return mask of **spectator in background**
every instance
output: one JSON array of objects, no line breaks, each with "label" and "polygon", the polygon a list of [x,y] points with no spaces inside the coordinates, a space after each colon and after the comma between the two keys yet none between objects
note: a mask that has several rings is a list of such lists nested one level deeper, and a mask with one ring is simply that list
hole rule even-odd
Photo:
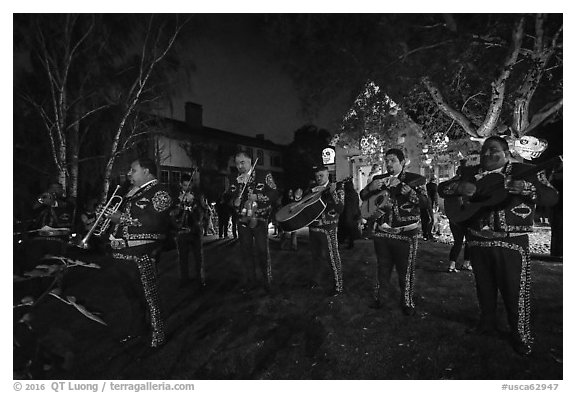
[{"label": "spectator in background", "polygon": [[347,248],[351,250],[354,246],[354,240],[355,240],[361,237],[360,224],[361,217],[360,210],[360,198],[354,187],[352,181],[346,181],[344,184],[344,207],[338,223],[339,238],[339,242],[348,244]]},{"label": "spectator in background", "polygon": [[217,234],[216,233],[213,222],[213,218],[215,214],[214,208],[212,204],[208,203],[208,202],[205,198],[204,203],[206,204],[207,208],[206,213],[205,211],[203,226],[204,236],[213,235]]},{"label": "spectator in background", "polygon": [[228,227],[230,219],[230,208],[225,199],[225,195],[223,194],[218,201],[216,205],[216,210],[218,217],[218,230],[219,238],[228,238]]},{"label": "spectator in background", "polygon": [[428,200],[426,207],[420,209],[421,223],[422,227],[422,231],[424,240],[436,240],[432,233],[432,229],[434,225],[434,213],[438,208],[438,196],[436,180],[432,174],[429,181],[426,185]]}]

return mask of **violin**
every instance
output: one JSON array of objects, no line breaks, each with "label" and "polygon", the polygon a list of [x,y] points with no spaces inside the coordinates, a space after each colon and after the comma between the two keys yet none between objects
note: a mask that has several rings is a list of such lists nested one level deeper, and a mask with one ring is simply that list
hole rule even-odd
[{"label": "violin", "polygon": [[248,199],[244,204],[241,210],[240,217],[239,221],[245,223],[252,229],[257,226],[257,220],[255,216],[256,211],[258,207],[257,202],[252,200]]}]

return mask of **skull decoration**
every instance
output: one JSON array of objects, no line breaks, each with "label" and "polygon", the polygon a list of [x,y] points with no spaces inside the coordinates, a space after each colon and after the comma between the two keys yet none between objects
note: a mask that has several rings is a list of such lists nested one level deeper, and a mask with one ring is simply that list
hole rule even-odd
[{"label": "skull decoration", "polygon": [[537,138],[532,136],[522,136],[520,139],[514,140],[513,147],[514,152],[521,156],[523,159],[531,160],[539,157],[546,148],[547,148],[548,144],[546,140]]},{"label": "skull decoration", "polygon": [[333,164],[335,160],[335,152],[334,148],[330,147],[328,147],[322,150],[322,160],[324,165],[331,164]]}]

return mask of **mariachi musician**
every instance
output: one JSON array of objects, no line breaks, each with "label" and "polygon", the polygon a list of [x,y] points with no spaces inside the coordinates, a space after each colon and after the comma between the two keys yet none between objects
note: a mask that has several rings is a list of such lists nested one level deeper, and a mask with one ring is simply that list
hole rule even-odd
[{"label": "mariachi musician", "polygon": [[[528,232],[533,230],[535,205],[550,206],[557,202],[558,193],[549,183],[543,170],[530,176],[522,175],[535,167],[526,164],[512,162],[508,142],[499,136],[491,136],[485,140],[480,153],[480,165],[462,167],[462,172],[454,178],[440,184],[438,188],[439,195],[444,198],[473,198],[468,202],[468,207],[476,206],[470,202],[487,194],[496,196],[502,191],[505,199],[492,206],[484,206],[463,223],[467,228],[466,237],[473,271],[475,278],[477,295],[480,308],[480,323],[471,331],[480,334],[497,335],[497,295],[499,289],[507,312],[508,322],[512,330],[511,343],[514,350],[525,357],[531,353],[532,337],[530,329],[530,257]],[[490,179],[500,179],[500,183],[495,183],[496,187],[486,192],[481,185],[488,183]]]},{"label": "mariachi musician", "polygon": [[151,326],[151,330],[148,343],[152,348],[162,346],[165,340],[164,324],[160,308],[156,260],[156,256],[171,227],[171,218],[169,213],[172,202],[169,192],[156,180],[157,169],[153,159],[141,158],[133,161],[128,175],[132,188],[128,193],[118,211],[105,214],[116,224],[110,237],[113,258],[119,262],[115,264],[116,272],[119,276],[121,288],[130,303],[125,320],[129,325],[121,342],[125,342],[146,333],[146,318]]},{"label": "mariachi musician", "polygon": [[74,205],[71,200],[64,196],[64,190],[61,184],[53,181],[49,186],[48,190],[37,198],[33,205],[33,211],[35,212],[36,218],[35,222],[36,228],[41,228],[44,226],[49,226],[53,228],[71,228]]},{"label": "mariachi musician", "polygon": [[[264,277],[264,285],[267,290],[271,289],[272,278],[271,263],[268,242],[268,223],[273,203],[278,199],[279,195],[277,188],[271,173],[257,169],[252,163],[251,157],[244,151],[238,151],[234,157],[239,176],[230,179],[230,186],[229,190],[234,207],[238,212],[238,236],[242,251],[245,273],[244,278],[245,284],[249,287],[255,286],[257,281],[257,265],[259,265],[261,272]],[[254,248],[256,252],[255,256],[258,261],[254,260]]]},{"label": "mariachi musician", "polygon": [[427,195],[425,187],[426,180],[423,176],[405,171],[406,160],[404,154],[400,149],[392,148],[385,153],[386,174],[378,175],[360,192],[360,198],[364,201],[383,193],[383,205],[377,214],[373,236],[378,266],[375,287],[373,308],[382,308],[381,288],[389,289],[392,270],[396,266],[401,294],[401,307],[404,314],[410,316],[415,314],[415,307],[413,299],[416,254],[418,241],[417,236],[420,217],[420,207],[427,205]]},{"label": "mariachi musician", "polygon": [[185,288],[193,284],[190,277],[189,268],[189,255],[191,250],[193,255],[195,264],[194,267],[196,278],[196,288],[201,289],[206,285],[203,246],[202,241],[203,227],[202,223],[208,210],[208,206],[204,197],[196,186],[197,178],[193,176],[197,173],[197,168],[194,168],[192,177],[188,175],[183,175],[181,181],[177,207],[170,213],[175,217],[177,229],[176,242],[178,254],[180,270],[180,287]]},{"label": "mariachi musician", "polygon": [[339,217],[344,208],[344,191],[341,185],[336,183],[330,182],[328,169],[324,166],[314,167],[314,175],[316,186],[311,189],[312,193],[322,192],[321,200],[327,205],[319,217],[309,224],[309,232],[310,244],[313,260],[310,266],[312,279],[311,284],[312,288],[318,286],[319,279],[318,275],[321,268],[318,264],[322,259],[328,262],[334,282],[334,286],[330,293],[330,296],[339,296],[343,291],[343,282],[341,261],[338,248],[337,231]]}]

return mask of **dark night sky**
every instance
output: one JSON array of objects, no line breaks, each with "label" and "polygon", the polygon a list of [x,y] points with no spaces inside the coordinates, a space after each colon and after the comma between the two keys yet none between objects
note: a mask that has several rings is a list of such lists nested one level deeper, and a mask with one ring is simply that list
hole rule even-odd
[{"label": "dark night sky", "polygon": [[347,108],[344,101],[345,92],[323,108],[316,117],[307,119],[303,116],[294,85],[279,63],[271,53],[272,48],[251,28],[252,18],[248,15],[206,15],[202,21],[202,31],[198,33],[185,33],[181,37],[186,49],[182,54],[183,62],[194,62],[195,68],[183,82],[183,87],[173,98],[173,113],[168,107],[162,114],[184,121],[184,104],[187,100],[203,105],[204,125],[250,136],[262,133],[271,141],[284,144],[290,143],[293,138],[293,132],[304,124],[311,123],[334,132]]}]

